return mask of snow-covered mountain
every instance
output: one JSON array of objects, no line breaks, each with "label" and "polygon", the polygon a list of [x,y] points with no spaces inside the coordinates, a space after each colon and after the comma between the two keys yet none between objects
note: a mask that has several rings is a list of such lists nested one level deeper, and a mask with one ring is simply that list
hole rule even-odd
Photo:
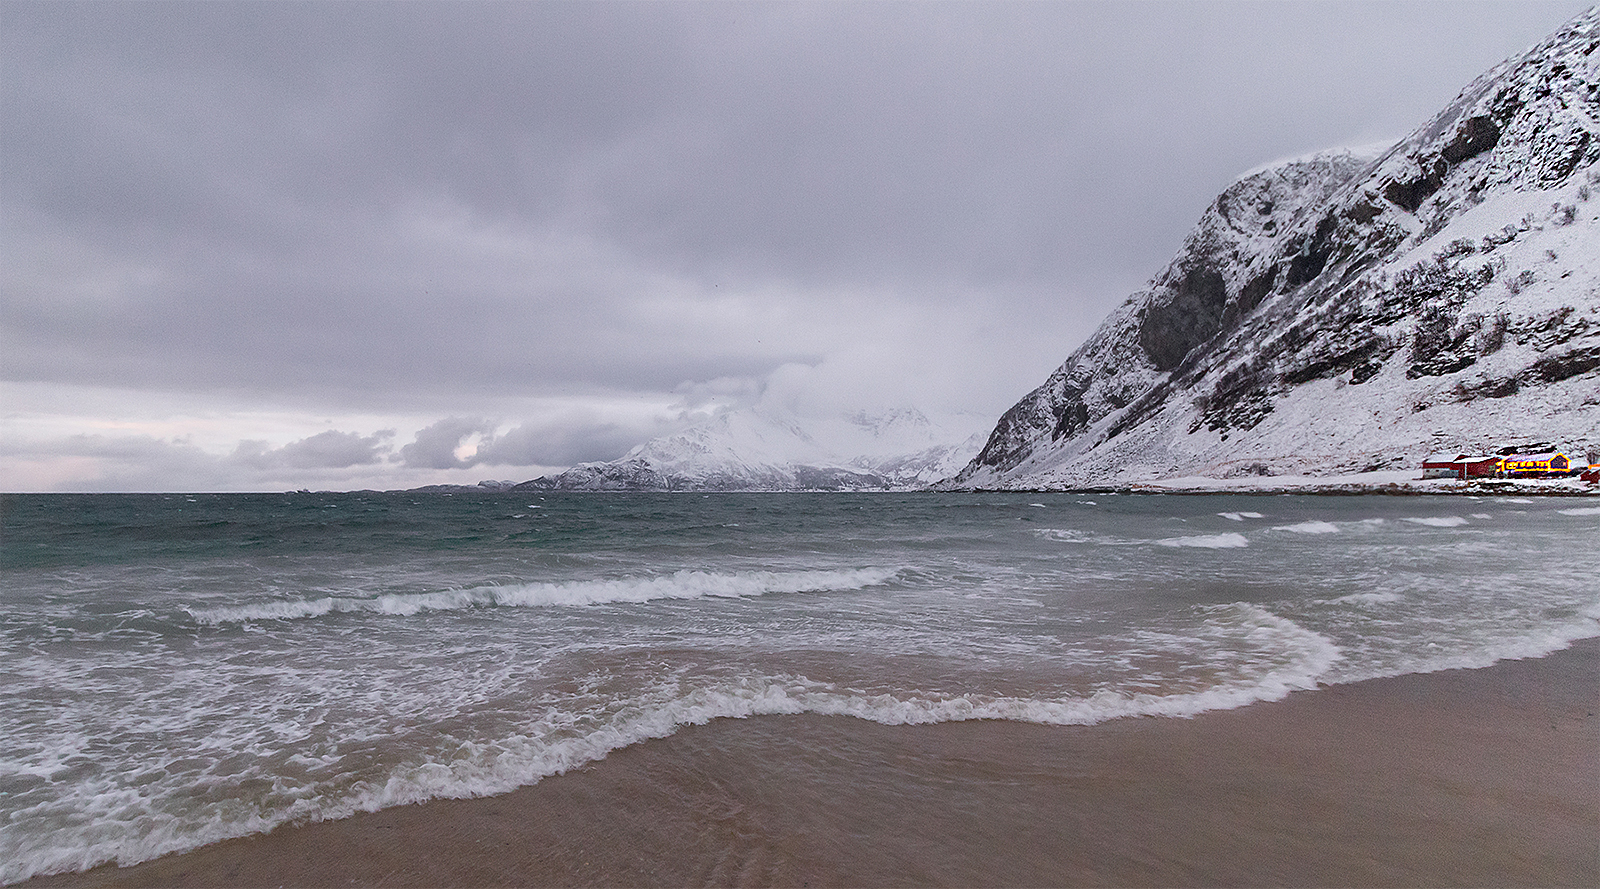
[{"label": "snow-covered mountain", "polygon": [[975,455],[985,439],[981,422],[958,418],[937,423],[915,409],[897,409],[879,413],[862,412],[820,419],[801,419],[785,411],[757,407],[725,411],[683,431],[647,441],[616,461],[582,464],[556,476],[533,480],[518,487],[556,490],[727,491],[864,490],[920,488],[953,475]]},{"label": "snow-covered mountain", "polygon": [[1600,7],[1579,16],[1543,43],[1481,76],[1438,115],[1394,147],[1376,153],[1336,150],[1247,173],[1217,197],[1167,268],[1114,312],[1055,373],[1003,415],[976,459],[952,483],[961,487],[1032,488],[1128,483],[1181,476],[1235,477],[1247,474],[1332,474],[1415,465],[1425,453],[1449,449],[1476,451],[1532,440],[1555,442],[1583,453],[1600,445],[1600,104]]}]

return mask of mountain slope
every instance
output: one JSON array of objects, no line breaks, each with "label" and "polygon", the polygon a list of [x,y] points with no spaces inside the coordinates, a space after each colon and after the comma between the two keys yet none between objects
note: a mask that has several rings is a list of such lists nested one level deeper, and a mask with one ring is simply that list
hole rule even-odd
[{"label": "mountain slope", "polygon": [[956,486],[1014,488],[1120,483],[1188,475],[1327,474],[1410,464],[1435,448],[1475,449],[1538,438],[1582,449],[1600,445],[1600,200],[1600,9],[1592,9],[1528,52],[1487,72],[1423,127],[1380,155],[1337,150],[1248,173],[1216,198],[1167,269],[1115,311],[1055,373],[1003,415],[979,455],[955,479]]},{"label": "mountain slope", "polygon": [[724,412],[678,433],[648,441],[614,462],[581,464],[557,476],[534,480],[518,487],[556,490],[727,491],[867,490],[919,488],[948,477],[968,462],[982,444],[983,435],[972,431],[976,424],[936,423],[914,409],[898,409],[879,414],[859,413],[807,422],[778,410],[754,408]]}]

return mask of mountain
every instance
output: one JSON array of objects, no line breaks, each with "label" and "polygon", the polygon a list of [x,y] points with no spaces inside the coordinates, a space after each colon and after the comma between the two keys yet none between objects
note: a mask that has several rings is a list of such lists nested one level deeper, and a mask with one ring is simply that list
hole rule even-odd
[{"label": "mountain", "polygon": [[969,461],[984,441],[976,423],[935,422],[915,409],[898,409],[880,413],[857,413],[805,421],[785,411],[761,408],[724,411],[683,431],[646,442],[614,462],[581,464],[559,475],[523,483],[519,489],[561,490],[716,491],[868,490],[921,488],[952,475]]},{"label": "mountain", "polygon": [[1527,440],[1554,441],[1583,453],[1600,442],[1600,98],[1600,7],[1579,16],[1541,44],[1483,75],[1423,127],[1381,153],[1335,150],[1248,172],[1216,198],[1166,269],[1118,308],[1047,380],[1003,415],[980,452],[952,483],[956,487],[1040,488],[1129,483],[1158,478],[1291,474],[1326,475],[1411,466],[1432,450],[1482,451]]}]

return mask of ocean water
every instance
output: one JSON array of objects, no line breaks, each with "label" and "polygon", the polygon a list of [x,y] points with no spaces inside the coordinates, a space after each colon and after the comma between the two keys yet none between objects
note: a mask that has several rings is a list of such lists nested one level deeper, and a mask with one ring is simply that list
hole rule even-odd
[{"label": "ocean water", "polygon": [[1084,725],[1132,715],[1179,716],[1281,697],[1298,688],[1544,655],[1600,632],[1600,582],[1592,564],[1600,513],[1589,500],[1440,497],[1201,496],[1043,494],[601,495],[351,493],[260,495],[4,495],[0,511],[0,883],[114,861],[126,864],[295,821],[326,819],[422,800],[499,793],[605,756],[609,751],[712,719],[807,712],[905,724],[981,718]]}]

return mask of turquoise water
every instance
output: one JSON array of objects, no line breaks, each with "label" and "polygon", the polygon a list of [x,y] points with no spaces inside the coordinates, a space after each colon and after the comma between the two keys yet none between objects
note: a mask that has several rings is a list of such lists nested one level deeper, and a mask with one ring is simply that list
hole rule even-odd
[{"label": "turquoise water", "polygon": [[436,495],[358,493],[263,495],[6,495],[0,501],[0,882],[114,861],[128,863],[297,820],[330,818],[429,798],[497,793],[602,757],[610,750],[715,718],[802,712],[845,715],[893,724],[981,718],[1087,724],[1135,714],[1179,716],[1278,697],[1298,688],[1543,655],[1600,632],[1600,584],[1591,565],[1600,512],[1589,499],[1021,494]]}]

